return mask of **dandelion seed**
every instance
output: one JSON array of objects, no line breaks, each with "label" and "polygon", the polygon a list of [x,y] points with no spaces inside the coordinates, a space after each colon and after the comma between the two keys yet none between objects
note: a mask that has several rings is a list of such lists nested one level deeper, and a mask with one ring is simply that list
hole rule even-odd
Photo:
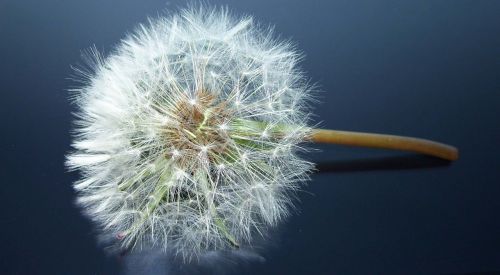
[{"label": "dandelion seed", "polygon": [[179,151],[176,149],[175,148],[172,152],[172,156],[173,158],[177,157],[181,155]]},{"label": "dandelion seed", "polygon": [[219,129],[224,131],[227,130],[228,130],[228,126],[225,122],[224,124],[219,125]]}]

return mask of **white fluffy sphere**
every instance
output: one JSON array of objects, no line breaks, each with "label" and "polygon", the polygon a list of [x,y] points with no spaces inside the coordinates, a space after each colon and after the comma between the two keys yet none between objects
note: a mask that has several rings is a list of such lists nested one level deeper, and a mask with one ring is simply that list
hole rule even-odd
[{"label": "white fluffy sphere", "polygon": [[130,249],[156,247],[188,257],[196,256],[205,251],[222,250],[249,243],[255,234],[261,234],[288,215],[293,193],[306,178],[312,165],[296,156],[299,145],[308,134],[308,111],[306,105],[310,88],[297,66],[299,56],[289,44],[273,40],[271,31],[254,26],[250,17],[235,19],[222,9],[207,10],[200,8],[184,10],[180,14],[151,20],[124,39],[112,54],[105,58],[94,52],[95,65],[84,86],[75,90],[75,101],[79,108],[75,121],[74,150],[67,157],[67,167],[81,171],[82,179],[73,184],[78,193],[78,202],[90,218],[98,224],[103,235],[112,236],[119,247]]}]

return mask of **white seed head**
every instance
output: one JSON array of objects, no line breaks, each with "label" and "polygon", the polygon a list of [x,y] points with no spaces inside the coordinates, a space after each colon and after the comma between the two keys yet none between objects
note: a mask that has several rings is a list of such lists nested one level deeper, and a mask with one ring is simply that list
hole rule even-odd
[{"label": "white seed head", "polygon": [[186,9],[177,15],[153,19],[125,38],[111,55],[103,59],[96,51],[92,52],[95,60],[92,73],[86,73],[86,85],[75,90],[75,101],[79,108],[75,124],[74,149],[67,157],[67,167],[81,171],[82,179],[75,183],[79,203],[90,218],[97,223],[103,235],[112,236],[117,246],[129,249],[158,247],[190,258],[206,251],[221,250],[249,243],[255,234],[262,234],[270,226],[275,225],[289,214],[294,191],[306,178],[312,164],[297,157],[299,145],[307,135],[308,112],[306,105],[310,89],[297,65],[300,57],[289,44],[274,40],[269,30],[257,28],[249,17],[235,19],[225,9]]}]

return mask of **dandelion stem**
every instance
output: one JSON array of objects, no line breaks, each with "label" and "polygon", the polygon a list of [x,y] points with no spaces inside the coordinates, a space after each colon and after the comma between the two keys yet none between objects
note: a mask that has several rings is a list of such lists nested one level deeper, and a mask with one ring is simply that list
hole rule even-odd
[{"label": "dandelion stem", "polygon": [[452,146],[445,144],[425,139],[401,136],[369,133],[344,131],[321,129],[312,129],[310,136],[310,140],[317,143],[325,143],[355,146],[379,148],[397,150],[409,151],[429,155],[451,161],[458,159],[458,149]]},{"label": "dandelion stem", "polygon": [[[270,132],[276,137],[281,136],[289,131],[302,130],[300,129],[309,131],[309,140],[316,143],[324,143],[354,146],[378,148],[407,151],[415,152],[440,158],[451,161],[457,160],[459,156],[458,148],[445,144],[425,139],[410,137],[393,135],[345,131],[324,129],[306,128],[290,125],[277,124],[270,126],[265,122],[239,119],[231,126],[240,134],[244,136],[259,136],[268,126]],[[231,136],[236,139],[238,138],[245,140],[242,136],[234,135]]]}]

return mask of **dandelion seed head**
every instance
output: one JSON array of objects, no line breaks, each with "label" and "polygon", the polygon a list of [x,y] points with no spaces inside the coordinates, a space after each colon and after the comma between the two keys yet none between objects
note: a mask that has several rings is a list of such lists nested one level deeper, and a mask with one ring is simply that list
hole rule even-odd
[{"label": "dandelion seed head", "polygon": [[224,9],[192,8],[170,16],[153,19],[122,40],[113,53],[104,58],[96,51],[92,51],[94,72],[86,80],[86,85],[75,90],[74,100],[79,109],[75,122],[74,151],[68,154],[66,163],[69,168],[79,170],[83,178],[73,185],[78,193],[78,203],[106,236],[114,236],[115,246],[128,249],[157,247],[189,259],[205,252],[230,249],[239,244],[249,244],[255,234],[261,234],[288,215],[297,186],[306,180],[311,164],[298,156],[299,144],[307,135],[309,86],[297,66],[300,57],[290,44],[273,39],[271,31],[257,27],[251,17],[235,18]]}]

